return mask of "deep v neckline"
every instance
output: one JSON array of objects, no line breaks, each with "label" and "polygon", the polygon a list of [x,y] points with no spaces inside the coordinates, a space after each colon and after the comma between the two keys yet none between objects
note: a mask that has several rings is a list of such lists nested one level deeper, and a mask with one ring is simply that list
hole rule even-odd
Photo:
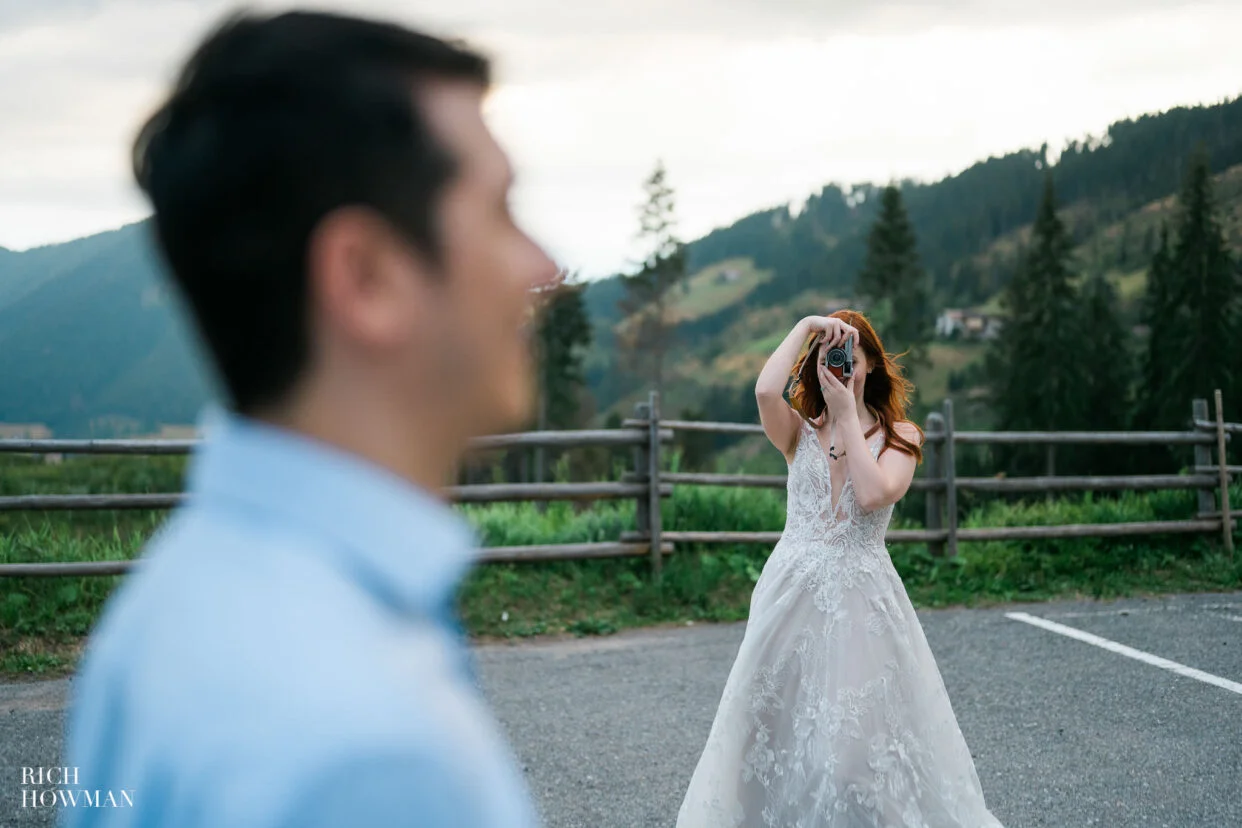
[{"label": "deep v neckline", "polygon": [[[832,502],[833,475],[832,470],[832,460],[819,439],[818,432],[808,421],[803,421],[816,445],[817,451],[824,461],[828,485],[828,492],[832,518],[834,522],[840,522],[839,510],[845,496],[847,488],[852,485],[853,476],[847,471],[835,503]],[[871,431],[864,435],[869,451],[873,451],[874,447],[871,441],[872,436],[881,429],[878,421]]]}]

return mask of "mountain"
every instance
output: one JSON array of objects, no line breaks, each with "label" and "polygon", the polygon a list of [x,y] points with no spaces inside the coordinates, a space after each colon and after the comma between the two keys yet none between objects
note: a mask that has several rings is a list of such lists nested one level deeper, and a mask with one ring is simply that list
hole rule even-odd
[{"label": "mountain", "polygon": [[0,422],[42,422],[60,436],[110,436],[150,431],[162,423],[188,423],[214,391],[184,313],[161,274],[160,266],[144,222],[82,239],[0,257]]},{"label": "mountain", "polygon": [[[1200,144],[1207,150],[1216,179],[1218,204],[1232,247],[1242,249],[1242,101],[1241,97],[1210,106],[1181,107],[1112,124],[1103,136],[1069,144],[1054,161],[1046,146],[992,157],[935,183],[899,182],[938,307],[992,308],[1016,261],[1035,212],[1045,173],[1051,170],[1081,270],[1107,273],[1130,304],[1141,292],[1153,232],[1169,211],[1190,153]],[[153,431],[162,424],[189,423],[215,388],[181,308],[166,283],[145,222],[82,239],[22,252],[0,251],[0,422],[42,422],[60,436],[108,435]],[[883,186],[870,183],[848,186],[829,183],[796,212],[782,205],[753,212],[688,244],[693,276],[676,298],[677,343],[663,410],[668,413],[697,412],[715,420],[754,419],[753,380],[764,360],[798,318],[850,299]],[[584,295],[595,337],[585,368],[598,413],[628,413],[646,390],[616,367],[614,334],[623,284],[617,277],[591,282]],[[968,343],[936,343],[931,372],[916,379],[929,400],[969,387],[979,348]]]}]

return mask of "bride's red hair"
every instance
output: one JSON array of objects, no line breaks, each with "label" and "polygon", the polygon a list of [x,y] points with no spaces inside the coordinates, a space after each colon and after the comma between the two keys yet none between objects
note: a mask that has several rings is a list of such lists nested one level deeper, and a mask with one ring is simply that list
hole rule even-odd
[{"label": "bride's red hair", "polygon": [[[885,443],[881,451],[891,448],[913,455],[918,462],[922,461],[921,446],[905,438],[894,430],[896,423],[909,422],[922,438],[923,433],[917,424],[906,418],[913,385],[905,376],[895,356],[886,352],[879,337],[864,315],[854,310],[841,310],[830,315],[858,329],[860,344],[871,369],[867,376],[864,391],[864,402],[880,423],[885,435]],[[825,408],[822,396],[818,391],[817,365],[819,361],[820,345],[817,341],[794,370],[798,378],[797,384],[790,394],[792,406],[805,418],[816,421],[823,413]]]}]

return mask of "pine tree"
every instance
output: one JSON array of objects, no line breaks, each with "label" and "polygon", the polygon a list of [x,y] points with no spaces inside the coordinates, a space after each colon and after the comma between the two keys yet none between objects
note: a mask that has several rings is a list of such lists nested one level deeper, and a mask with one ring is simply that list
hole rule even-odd
[{"label": "pine tree", "polygon": [[541,412],[539,428],[569,428],[576,424],[582,392],[585,387],[583,364],[585,353],[591,342],[592,332],[583,297],[585,285],[576,274],[563,274],[545,290],[538,330]]},{"label": "pine tree", "polygon": [[[1113,287],[1103,275],[1096,273],[1088,279],[1082,289],[1080,351],[1081,368],[1087,380],[1081,389],[1089,419],[1089,429],[1113,431],[1125,429],[1131,408],[1130,398],[1133,374],[1133,359],[1131,339],[1118,314],[1118,299]],[[1076,466],[1093,473],[1125,472],[1129,451],[1109,446],[1078,453]]]},{"label": "pine tree", "polygon": [[[539,314],[536,338],[539,386],[536,428],[542,430],[553,428],[571,428],[578,424],[577,419],[586,384],[583,366],[585,352],[591,341],[592,332],[583,297],[584,284],[575,276],[562,272],[554,282],[541,290],[537,305]],[[535,448],[535,481],[544,481],[547,467],[545,446]]]},{"label": "pine tree", "polygon": [[[1008,316],[988,357],[998,427],[1003,430],[1058,430],[1082,428],[1087,425],[1086,375],[1083,366],[1082,315],[1070,268],[1071,241],[1057,213],[1051,176],[1047,177],[1029,248],[1001,297]],[[1027,467],[1037,461],[1021,452],[1014,460]]]},{"label": "pine tree", "polygon": [[[1149,362],[1161,364],[1169,373],[1168,404],[1186,412],[1195,397],[1211,400],[1217,387],[1229,401],[1235,400],[1235,367],[1237,350],[1241,345],[1236,265],[1228,251],[1215,210],[1207,157],[1201,150],[1193,156],[1180,197],[1177,240],[1170,257],[1171,283],[1170,316],[1155,320],[1155,334],[1149,340]],[[1179,420],[1183,425],[1188,414],[1182,413]]]},{"label": "pine tree", "polygon": [[640,228],[637,238],[646,250],[638,273],[623,278],[626,292],[618,304],[624,318],[618,330],[618,346],[629,369],[643,377],[662,395],[665,357],[671,345],[674,324],[669,315],[671,290],[686,277],[686,247],[675,235],[675,192],[666,181],[667,175],[663,162],[659,162],[643,186],[648,197],[640,209]]},{"label": "pine tree", "polygon": [[1118,315],[1118,300],[1115,290],[1104,276],[1098,273],[1087,279],[1082,292],[1082,340],[1081,358],[1082,369],[1091,380],[1083,390],[1091,428],[1101,430],[1121,430],[1126,427],[1130,406],[1129,402],[1133,365],[1130,338]]},{"label": "pine tree", "polygon": [[1227,361],[1232,354],[1231,371],[1233,382],[1232,395],[1224,396],[1225,416],[1231,422],[1242,422],[1242,256],[1236,256],[1234,262],[1233,285],[1234,296],[1238,298],[1235,308],[1235,334],[1234,343],[1230,351],[1223,355]]},{"label": "pine tree", "polygon": [[1167,225],[1162,223],[1156,248],[1148,268],[1146,286],[1142,307],[1142,321],[1148,335],[1142,350],[1142,366],[1135,410],[1135,425],[1144,430],[1176,430],[1185,420],[1186,404],[1176,398],[1171,381],[1172,365],[1163,345],[1168,321],[1179,318],[1181,314],[1174,301],[1175,285],[1171,259],[1172,255]]},{"label": "pine tree", "polygon": [[887,351],[908,354],[904,361],[912,368],[927,365],[927,347],[932,337],[934,318],[930,302],[928,279],[918,257],[916,236],[905,209],[899,188],[889,185],[882,193],[879,214],[870,231],[866,259],[858,278],[857,293],[871,304],[887,306],[888,322],[882,333]]}]

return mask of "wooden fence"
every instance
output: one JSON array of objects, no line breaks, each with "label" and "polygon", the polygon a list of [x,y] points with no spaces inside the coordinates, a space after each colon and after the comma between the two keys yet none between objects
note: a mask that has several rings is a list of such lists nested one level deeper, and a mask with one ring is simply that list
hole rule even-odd
[{"label": "wooden fence", "polygon": [[[954,556],[960,542],[1159,534],[1220,533],[1224,547],[1232,554],[1234,517],[1229,502],[1229,482],[1242,468],[1228,465],[1226,449],[1232,435],[1242,434],[1242,424],[1225,422],[1220,393],[1216,392],[1213,418],[1206,400],[1194,400],[1186,432],[976,432],[955,430],[952,401],[926,419],[923,473],[912,482],[912,490],[926,492],[925,528],[913,530],[889,529],[887,543],[927,542],[934,554]],[[471,441],[471,451],[540,447],[621,446],[633,449],[633,468],[617,482],[521,483],[453,486],[445,491],[455,503],[571,500],[636,499],[636,528],[614,541],[484,548],[480,556],[483,563],[649,556],[656,578],[677,543],[776,543],[782,532],[706,531],[662,526],[660,503],[678,484],[785,488],[786,475],[675,473],[661,470],[661,445],[672,440],[676,431],[762,435],[761,425],[662,419],[657,395],[653,392],[618,429],[531,432],[488,436]],[[1192,520],[1012,527],[958,528],[957,494],[962,491],[1009,493],[1102,490],[1198,490],[1198,513]],[[1055,446],[1082,445],[1189,445],[1194,447],[1194,466],[1187,474],[1104,476],[1055,476]],[[976,444],[1047,446],[1048,474],[1036,477],[957,477],[956,446]],[[8,440],[0,440],[0,453],[138,455],[189,454],[198,443],[190,440]],[[31,495],[0,497],[0,510],[167,509],[183,503],[182,493],[88,495]],[[0,564],[0,576],[118,575],[128,571],[136,561]]]}]

